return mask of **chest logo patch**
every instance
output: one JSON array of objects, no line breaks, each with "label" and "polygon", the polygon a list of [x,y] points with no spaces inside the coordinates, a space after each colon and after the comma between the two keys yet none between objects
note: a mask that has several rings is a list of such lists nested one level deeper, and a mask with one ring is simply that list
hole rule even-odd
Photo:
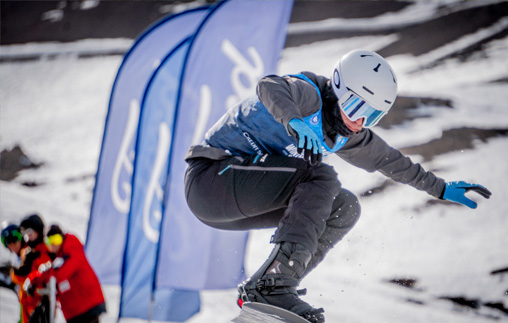
[{"label": "chest logo patch", "polygon": [[310,121],[311,123],[315,125],[316,124],[318,124],[319,120],[318,115],[316,115],[312,117]]}]

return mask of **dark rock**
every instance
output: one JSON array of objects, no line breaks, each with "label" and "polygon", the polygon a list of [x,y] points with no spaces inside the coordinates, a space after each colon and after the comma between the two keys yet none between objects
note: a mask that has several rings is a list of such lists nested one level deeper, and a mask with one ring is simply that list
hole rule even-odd
[{"label": "dark rock", "polygon": [[502,268],[491,271],[490,275],[498,275],[502,274],[500,275],[508,274],[508,267],[504,268]]},{"label": "dark rock", "polygon": [[28,187],[37,187],[43,184],[33,181],[24,181],[26,182],[22,182],[21,185]]},{"label": "dark rock", "polygon": [[[290,23],[294,23],[312,21],[317,21],[332,18],[354,19],[361,18],[370,18],[390,12],[396,12],[401,10],[412,4],[410,1],[295,1],[290,21]],[[286,39],[285,47],[295,47],[313,42],[360,36],[373,35],[385,35],[397,32],[404,27],[392,27],[384,28],[363,26],[363,28],[353,29],[314,30],[298,32],[289,32]]]},{"label": "dark rock", "polygon": [[485,142],[490,138],[508,135],[508,128],[500,129],[488,129],[468,128],[451,129],[443,132],[441,138],[432,140],[428,143],[402,148],[399,150],[403,153],[407,155],[415,154],[420,155],[427,161],[432,160],[434,156],[456,151],[466,150],[474,148],[473,141],[478,140]]},{"label": "dark rock", "polygon": [[[490,272],[490,275],[493,276],[499,277],[500,281],[504,281],[506,275],[508,275],[508,267],[504,268],[502,268],[494,270]],[[504,295],[508,295],[508,289],[504,294]]]},{"label": "dark rock", "polygon": [[[69,42],[89,38],[129,38],[134,39],[147,27],[166,14],[160,11],[161,6],[167,5],[169,1],[100,1],[98,6],[84,10],[78,1],[8,1],[0,0],[1,10],[1,44],[16,44],[30,42],[41,42],[54,41]],[[58,19],[47,19],[49,13],[58,14]]]},{"label": "dark rock", "polygon": [[439,299],[447,300],[453,302],[454,304],[466,307],[473,309],[479,309],[481,305],[481,304],[480,300],[476,299],[470,299],[463,297],[452,297],[442,296],[444,297],[439,297]]},{"label": "dark rock", "polygon": [[387,129],[391,128],[393,126],[399,125],[405,122],[414,120],[420,118],[428,118],[432,115],[415,114],[414,112],[418,109],[427,106],[432,106],[442,108],[453,108],[453,104],[451,100],[439,98],[417,97],[398,96],[390,112],[381,120],[377,126]]},{"label": "dark rock", "polygon": [[505,84],[503,83],[508,83],[508,77],[505,77],[491,81],[491,83],[500,83]]},{"label": "dark rock", "polygon": [[436,16],[436,17],[425,22],[406,27],[398,32],[398,40],[378,51],[381,56],[389,56],[408,53],[417,56],[427,53],[446,44],[456,40],[463,36],[491,26],[508,15],[508,2],[484,2],[485,6],[468,7],[465,2],[457,2],[441,9]]},{"label": "dark rock", "polygon": [[412,303],[418,305],[426,305],[425,302],[421,301],[422,300],[417,300],[412,298],[409,298],[405,300],[409,303]]},{"label": "dark rock", "polygon": [[402,287],[405,287],[410,289],[414,289],[418,281],[416,280],[418,279],[410,278],[396,278],[388,281],[390,283],[392,283]]},{"label": "dark rock", "polygon": [[484,306],[491,308],[493,308],[503,312],[503,313],[508,314],[508,308],[504,306],[505,305],[501,302],[486,302],[488,303],[484,303]]},{"label": "dark rock", "polygon": [[[485,307],[501,311],[505,314],[508,314],[508,308],[505,307],[503,302],[482,302],[481,299],[472,298],[468,298],[461,296],[455,297],[444,296],[438,298],[440,299],[447,300],[453,302],[454,304],[467,309],[471,309],[476,311],[484,307]],[[477,313],[481,315],[495,320],[499,319],[498,315],[493,315],[483,314]]]},{"label": "dark rock", "polygon": [[35,163],[31,161],[29,157],[25,154],[19,145],[17,145],[10,150],[4,149],[0,154],[0,180],[11,181],[16,178],[18,174],[21,170],[40,167],[42,164]]},{"label": "dark rock", "polygon": [[[158,20],[171,13],[175,13],[176,6],[180,6],[185,3],[196,2],[187,0],[181,1],[160,0],[142,1],[99,1],[96,6],[84,10],[78,1],[35,1],[3,0],[0,3],[1,9],[1,31],[0,44],[16,44],[30,42],[39,42],[54,41],[69,42],[89,38],[136,38],[147,28]],[[290,22],[314,21],[332,18],[370,18],[389,12],[399,11],[412,3],[408,1],[308,1],[296,0],[291,15]],[[335,38],[334,34],[319,32],[311,34],[311,38],[300,39],[294,36],[294,42],[300,44],[326,37],[325,39]],[[201,1],[201,5],[210,4],[217,2],[213,0]],[[293,43],[290,36],[287,43]]]},{"label": "dark rock", "polygon": [[316,21],[334,18],[354,19],[363,18],[371,18],[391,12],[396,12],[402,10],[413,3],[409,1],[400,1],[382,0],[373,2],[365,1],[318,1],[296,0],[294,2],[293,9],[291,14],[290,23],[304,22],[309,21]]}]

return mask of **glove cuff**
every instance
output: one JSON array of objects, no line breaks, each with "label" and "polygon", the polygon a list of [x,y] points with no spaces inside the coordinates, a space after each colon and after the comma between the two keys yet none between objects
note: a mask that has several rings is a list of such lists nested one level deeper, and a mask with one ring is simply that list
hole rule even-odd
[{"label": "glove cuff", "polygon": [[440,195],[439,194],[439,199],[444,200],[444,195],[447,187],[445,183],[445,186],[444,186],[442,191]]}]

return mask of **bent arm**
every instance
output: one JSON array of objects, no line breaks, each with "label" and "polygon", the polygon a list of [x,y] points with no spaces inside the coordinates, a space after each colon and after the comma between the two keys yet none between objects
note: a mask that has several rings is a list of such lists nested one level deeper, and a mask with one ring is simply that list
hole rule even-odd
[{"label": "bent arm", "polygon": [[321,100],[314,86],[306,81],[293,76],[282,76],[270,75],[263,78],[258,82],[257,89],[257,95],[260,100],[274,118],[288,129],[288,124],[291,119],[301,119],[306,116],[310,115],[319,110],[321,106]]}]

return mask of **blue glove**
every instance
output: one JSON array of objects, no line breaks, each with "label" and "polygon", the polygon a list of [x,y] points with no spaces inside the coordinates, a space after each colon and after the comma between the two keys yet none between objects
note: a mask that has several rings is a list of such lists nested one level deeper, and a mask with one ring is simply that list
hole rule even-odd
[{"label": "blue glove", "polygon": [[473,191],[488,199],[492,194],[489,190],[482,186],[477,184],[473,184],[467,183],[463,181],[457,182],[447,182],[443,192],[442,199],[451,201],[459,203],[467,206],[473,209],[477,208],[477,203],[471,200],[465,196],[465,193],[469,191]]},{"label": "blue glove", "polygon": [[300,119],[295,118],[289,121],[290,131],[291,135],[296,139],[298,143],[297,150],[300,155],[304,151],[304,159],[310,163],[310,165],[319,165],[322,160],[322,148],[320,140],[311,128]]}]

